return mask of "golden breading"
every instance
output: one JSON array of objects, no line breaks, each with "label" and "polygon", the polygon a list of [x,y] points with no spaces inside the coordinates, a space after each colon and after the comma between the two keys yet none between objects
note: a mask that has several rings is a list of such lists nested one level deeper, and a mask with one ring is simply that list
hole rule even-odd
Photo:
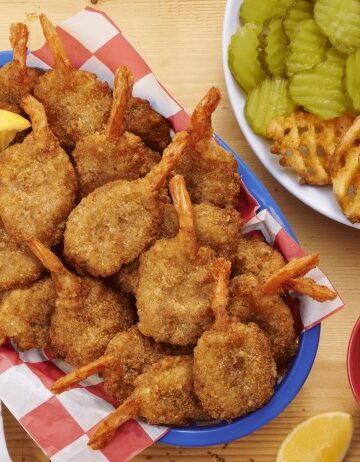
[{"label": "golden breading", "polygon": [[261,280],[265,280],[286,264],[285,260],[281,253],[265,242],[263,238],[256,236],[242,236],[239,242],[233,265],[233,274],[236,275],[251,273],[257,276]]},{"label": "golden breading", "polygon": [[252,411],[262,406],[270,399],[273,394],[276,376],[276,366],[272,354],[268,338],[256,324],[250,323],[246,325],[235,321],[231,321],[227,312],[227,308],[229,297],[229,286],[230,262],[220,259],[216,262],[217,282],[212,307],[215,314],[215,322],[212,328],[201,336],[194,351],[194,387],[203,407],[213,418],[230,420]]},{"label": "golden breading", "polygon": [[219,146],[212,137],[211,115],[216,108],[220,100],[220,94],[219,90],[213,87],[208,92],[196,108],[191,117],[188,130],[190,137],[189,147],[176,168],[174,173],[183,175],[193,203],[209,202],[219,207],[224,207],[229,206],[233,207],[237,206],[239,198],[240,186],[239,176],[237,170],[237,163],[234,157]]},{"label": "golden breading", "polygon": [[278,294],[259,297],[256,291],[260,282],[253,274],[249,273],[231,279],[229,310],[230,315],[240,322],[244,323],[253,322],[259,325],[260,327],[269,338],[273,355],[279,369],[286,366],[291,358],[296,354],[297,348],[297,336],[294,327],[294,320],[290,309]]},{"label": "golden breading", "polygon": [[116,73],[114,83],[113,104],[110,117],[104,130],[89,134],[78,142],[72,154],[75,164],[81,196],[84,197],[98,187],[117,179],[132,180],[145,176],[161,158],[159,154],[146,147],[138,136],[125,131],[124,116],[130,100],[134,78],[129,70],[124,66],[118,69]]},{"label": "golden breading", "polygon": [[118,272],[113,275],[111,279],[117,289],[126,293],[135,294],[138,285],[139,279],[139,267],[140,261],[138,257],[136,260],[132,262],[122,266],[122,267]]},{"label": "golden breading", "polygon": [[14,112],[21,113],[20,103],[23,96],[28,93],[32,93],[34,86],[38,79],[41,73],[39,70],[28,68],[26,64],[27,46],[29,34],[27,26],[22,23],[13,23],[10,28],[10,42],[13,49],[13,61],[4,65],[0,70],[0,108]]},{"label": "golden breading", "polygon": [[109,342],[118,332],[126,330],[134,323],[134,313],[127,297],[114,291],[102,281],[87,277],[76,276],[67,270],[59,259],[48,249],[35,239],[29,239],[28,244],[33,252],[50,272],[55,285],[57,295],[55,311],[52,317],[50,332],[52,347],[56,355],[64,359],[74,366],[82,366],[100,357],[104,352]]},{"label": "golden breading", "polygon": [[40,14],[40,21],[46,39],[51,49],[55,63],[54,69],[49,71],[40,77],[34,89],[34,95],[44,104],[50,126],[62,145],[71,149],[78,140],[86,136],[102,129],[109,116],[112,102],[111,93],[108,84],[98,80],[95,74],[73,68],[59,38],[55,28],[44,14]]},{"label": "golden breading", "polygon": [[170,124],[166,118],[152,109],[148,101],[137,97],[131,97],[125,116],[125,126],[126,130],[140,137],[146,146],[157,152],[161,152],[171,143],[170,130]]},{"label": "golden breading", "polygon": [[171,180],[169,185],[175,208],[178,214],[180,227],[179,232],[175,238],[158,240],[150,249],[140,256],[139,281],[136,291],[136,295],[139,321],[138,325],[139,329],[144,335],[153,337],[157,341],[166,342],[177,345],[188,345],[195,344],[203,332],[210,327],[214,319],[211,309],[211,299],[213,287],[212,267],[215,254],[210,248],[198,246],[193,222],[192,207],[183,177],[178,175]]},{"label": "golden breading", "polygon": [[50,247],[61,241],[67,217],[74,204],[76,189],[76,179],[74,170],[68,156],[61,148],[58,141],[51,131],[48,126],[44,108],[34,97],[27,95],[22,100],[23,109],[30,115],[33,130],[31,134],[27,136],[23,143],[12,146],[2,152],[0,160],[0,215],[6,230],[16,241],[21,242],[33,235]]},{"label": "golden breading", "polygon": [[27,287],[13,290],[5,293],[0,303],[0,330],[8,337],[13,339],[20,350],[27,350],[33,348],[50,348],[50,337],[49,332],[51,319],[55,306],[56,292],[51,278],[47,277],[39,280]]},{"label": "golden breading", "polygon": [[186,425],[195,420],[203,419],[206,415],[195,394],[193,383],[193,356],[176,356],[174,357],[166,357],[151,366],[135,380],[135,389],[132,395],[116,410],[101,422],[90,439],[89,444],[92,449],[99,449],[105,446],[112,438],[119,427],[128,420],[140,416],[144,418],[149,424]]},{"label": "golden breading", "polygon": [[121,266],[134,260],[155,241],[158,236],[162,220],[162,203],[160,199],[159,192],[170,172],[183,153],[187,145],[188,135],[183,132],[176,135],[173,141],[165,150],[161,161],[143,178],[133,181],[118,180],[107,184],[95,190],[82,200],[69,216],[64,237],[64,251],[68,260],[94,276],[109,276],[117,272]]},{"label": "golden breading", "polygon": [[121,403],[133,392],[135,386],[133,381],[149,366],[167,355],[178,355],[191,353],[188,348],[185,349],[162,343],[157,343],[152,339],[141,334],[136,326],[132,326],[128,331],[117,333],[109,343],[103,356],[89,364],[71,372],[57,381],[52,387],[52,391],[56,393],[60,393],[83,380],[91,375],[101,372],[104,380],[104,390],[107,395]]},{"label": "golden breading", "polygon": [[305,183],[315,185],[324,185],[331,184],[331,171],[333,163],[335,148],[342,136],[352,124],[354,116],[350,114],[345,114],[342,116],[331,120],[323,121],[316,116],[307,112],[301,111],[297,111],[287,117],[280,117],[272,121],[269,125],[267,131],[267,136],[274,141],[271,151],[272,153],[281,155],[280,165],[293,169],[298,175],[300,183]]},{"label": "golden breading", "polygon": [[[239,212],[230,206],[222,209],[211,204],[202,203],[193,205],[194,226],[198,241],[200,245],[209,247],[215,251],[216,255],[226,258],[232,261],[236,258],[236,251],[241,238],[241,228],[243,223]],[[177,233],[179,228],[177,215],[175,209],[172,204],[165,204],[164,209],[164,219],[161,233],[161,237],[167,238],[174,237]]]},{"label": "golden breading", "polygon": [[354,223],[360,222],[360,148],[359,144],[360,138],[360,117],[357,117],[354,123],[344,135],[336,149],[334,163],[332,173],[333,191],[336,198],[344,213],[349,220]]},{"label": "golden breading", "polygon": [[3,291],[24,286],[36,280],[40,275],[43,269],[42,265],[40,263],[25,246],[14,241],[8,234],[0,221],[0,292]]}]

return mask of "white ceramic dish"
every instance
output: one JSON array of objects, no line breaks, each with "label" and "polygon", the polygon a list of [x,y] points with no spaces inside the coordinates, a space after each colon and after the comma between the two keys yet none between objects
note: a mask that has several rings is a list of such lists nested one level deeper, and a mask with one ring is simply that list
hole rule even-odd
[{"label": "white ceramic dish", "polygon": [[305,185],[300,185],[297,181],[295,174],[279,165],[279,157],[270,153],[270,143],[266,140],[254,133],[247,122],[244,113],[245,97],[245,93],[241,90],[232,76],[227,63],[227,52],[231,37],[240,25],[238,12],[242,0],[228,0],[226,7],[224,19],[222,42],[223,62],[224,71],[227,89],[234,113],[240,127],[244,135],[255,154],[265,167],[281,185],[301,201],[318,212],[336,221],[355,228],[360,229],[360,224],[353,224],[344,216],[335,199],[330,186],[322,187],[317,187]]}]

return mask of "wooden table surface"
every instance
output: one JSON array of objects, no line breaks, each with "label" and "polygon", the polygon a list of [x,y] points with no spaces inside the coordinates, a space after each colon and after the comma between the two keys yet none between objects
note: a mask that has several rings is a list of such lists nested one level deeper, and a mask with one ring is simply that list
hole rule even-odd
[{"label": "wooden table surface", "polygon": [[[196,449],[182,449],[156,444],[134,459],[138,462],[153,460],[157,462],[273,462],[280,443],[293,426],[310,416],[325,411],[347,411],[353,415],[355,423],[355,434],[346,462],[356,462],[360,461],[360,424],[359,411],[349,388],[346,370],[346,349],[352,327],[359,314],[360,300],[360,232],[327,219],[304,205],[279,185],[261,165],[248,146],[236,122],[226,92],[221,61],[221,37],[225,0],[99,0],[97,7],[108,13],[142,54],[162,83],[190,111],[211,84],[221,88],[223,97],[220,107],[214,118],[214,125],[217,133],[236,150],[266,186],[285,214],[304,247],[309,251],[319,251],[321,255],[321,266],[336,286],[346,303],[346,308],[323,323],[320,346],[315,364],[305,385],[291,405],[277,418],[265,427],[254,434],[239,441],[219,447]],[[80,10],[89,2],[82,0],[41,1],[19,0],[0,0],[0,50],[9,49],[8,28],[12,21],[25,21],[31,29],[31,47],[38,47],[43,41],[35,14],[41,12],[47,13],[54,22],[59,22]],[[13,462],[42,462],[48,460],[9,413],[5,409],[5,428],[9,449]]]}]

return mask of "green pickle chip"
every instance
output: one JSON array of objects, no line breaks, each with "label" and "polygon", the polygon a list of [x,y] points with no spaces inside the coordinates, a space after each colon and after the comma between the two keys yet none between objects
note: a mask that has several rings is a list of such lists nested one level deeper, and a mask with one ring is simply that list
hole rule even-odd
[{"label": "green pickle chip", "polygon": [[307,19],[298,23],[295,28],[291,37],[289,48],[289,52],[287,60],[287,71],[289,76],[301,71],[313,68],[316,65],[325,60],[328,40],[323,34],[313,19]]},{"label": "green pickle chip", "polygon": [[239,28],[236,33],[232,36],[228,51],[228,64],[233,76],[239,85],[247,92],[251,91],[255,87],[267,76],[261,66],[258,56],[259,36],[262,30],[261,26],[249,23],[244,26]]},{"label": "green pickle chip", "polygon": [[340,51],[347,54],[351,53],[360,47],[360,0],[317,0],[314,9],[314,14],[315,20],[324,33],[330,40],[333,45]]},{"label": "green pickle chip", "polygon": [[263,24],[265,20],[275,17],[283,17],[291,6],[292,6],[295,0],[244,0],[241,6],[239,11],[240,19],[244,24],[250,22],[254,23]]},{"label": "green pickle chip", "polygon": [[325,120],[331,119],[342,115],[346,110],[346,100],[343,85],[343,68],[335,63],[326,61],[319,64],[312,69],[300,72],[294,75],[290,83],[290,93],[294,102],[301,106],[306,110]]},{"label": "green pickle chip", "polygon": [[258,86],[249,93],[245,108],[245,115],[251,127],[255,133],[266,136],[268,125],[274,118],[291,114],[294,110],[295,106],[289,95],[288,82],[286,79],[276,78],[273,79],[267,78]]},{"label": "green pickle chip", "polygon": [[269,75],[278,76],[284,76],[286,72],[287,41],[287,39],[283,27],[282,20],[278,18],[272,18],[264,23],[263,31],[260,36],[260,40],[261,48],[259,57],[264,69]]}]

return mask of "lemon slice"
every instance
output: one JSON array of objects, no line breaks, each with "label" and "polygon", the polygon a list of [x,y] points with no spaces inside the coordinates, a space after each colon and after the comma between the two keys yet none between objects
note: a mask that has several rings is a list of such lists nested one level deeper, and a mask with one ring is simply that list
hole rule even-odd
[{"label": "lemon slice", "polygon": [[353,423],[352,418],[349,414],[342,412],[330,412],[314,416],[296,426],[283,442],[277,455],[276,462],[341,462],[347,452],[351,439],[353,431]]},{"label": "lemon slice", "polygon": [[15,113],[8,111],[0,109],[0,151],[4,150],[12,141],[16,137],[17,132],[22,131],[30,127],[31,125],[29,121],[23,117]]}]

